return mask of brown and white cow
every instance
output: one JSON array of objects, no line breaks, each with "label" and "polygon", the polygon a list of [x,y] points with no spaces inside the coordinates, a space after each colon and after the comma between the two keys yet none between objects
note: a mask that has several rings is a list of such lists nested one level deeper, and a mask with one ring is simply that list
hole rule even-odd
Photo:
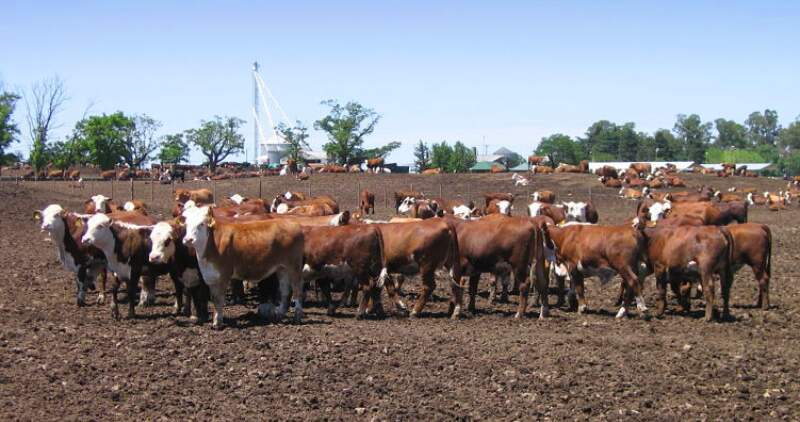
[{"label": "brown and white cow", "polygon": [[[274,274],[278,276],[282,303],[274,313],[270,304],[259,305],[259,314],[279,320],[285,316],[288,309],[290,292],[294,292],[296,297],[302,297],[302,276],[304,241],[301,226],[289,220],[283,219],[263,220],[243,223],[219,221],[213,217],[208,206],[189,208],[183,212],[186,222],[186,234],[183,239],[184,244],[195,248],[201,273],[209,289],[214,306],[213,326],[219,328],[223,323],[223,311],[225,303],[225,294],[232,278],[254,281],[260,281]],[[297,322],[303,318],[302,300],[295,300],[294,317]]]},{"label": "brown and white cow", "polygon": [[[543,231],[548,253],[560,282],[564,276],[570,281],[571,290],[577,297],[577,311],[582,314],[588,307],[584,293],[584,278],[588,276],[597,276],[602,284],[606,284],[616,273],[621,276],[625,285],[634,295],[638,310],[644,314],[647,310],[642,293],[642,287],[637,275],[638,264],[642,261],[646,243],[645,238],[639,229],[625,226],[602,226],[578,224],[571,224],[561,227],[543,227]],[[617,312],[617,319],[627,315],[626,302]],[[559,288],[559,303],[563,303],[563,288]]]},{"label": "brown and white cow", "polygon": [[336,303],[331,299],[330,282],[342,282],[345,286],[345,291],[342,296],[342,300],[346,297],[349,290],[355,288],[361,290],[362,294],[357,315],[358,319],[366,315],[368,302],[380,303],[378,296],[386,280],[388,272],[384,262],[383,243],[381,232],[376,225],[355,225],[339,227],[303,227],[304,243],[304,258],[303,277],[306,283],[316,280],[327,303],[327,315],[335,315]]},{"label": "brown and white cow", "polygon": [[579,201],[575,201],[561,202],[566,212],[566,221],[596,224],[599,219],[598,213],[591,200],[587,202]]},{"label": "brown and white cow", "polygon": [[541,165],[546,159],[546,158],[547,157],[543,156],[532,155],[528,157],[528,164],[529,168],[532,167]]},{"label": "brown and white cow", "polygon": [[370,171],[374,173],[378,173],[382,172],[382,169],[384,165],[384,158],[380,157],[376,157],[378,158],[372,158],[367,160],[367,167]]},{"label": "brown and white cow", "polygon": [[406,198],[420,199],[424,198],[424,193],[411,190],[405,191],[398,191],[394,192],[395,206],[396,213],[400,213],[399,208],[400,206]]},{"label": "brown and white cow", "polygon": [[616,178],[612,178],[604,176],[603,176],[598,179],[605,187],[610,188],[621,188],[622,186],[622,182],[620,179]]},{"label": "brown and white cow", "polygon": [[682,309],[689,311],[688,290],[685,284],[679,286],[679,283],[699,278],[706,301],[705,317],[706,321],[712,321],[714,314],[714,275],[720,275],[723,304],[723,319],[729,315],[729,297],[733,272],[731,268],[735,245],[733,237],[727,227],[701,226],[665,226],[667,227],[646,228],[643,232],[647,240],[647,265],[655,273],[658,292],[656,308],[656,316],[662,316],[666,307],[666,288],[669,283],[673,291],[678,292]]},{"label": "brown and white cow", "polygon": [[563,205],[558,205],[534,201],[528,205],[528,216],[532,217],[541,216],[546,216],[553,220],[557,225],[567,221],[567,212]]},{"label": "brown and white cow", "polygon": [[359,198],[360,202],[359,209],[362,215],[375,214],[375,197],[374,193],[369,192],[365,187],[359,194]]},{"label": "brown and white cow", "polygon": [[391,274],[400,274],[385,284],[388,294],[398,309],[405,310],[405,306],[398,296],[398,291],[402,286],[402,276],[420,274],[422,281],[422,288],[410,316],[416,316],[421,312],[435,287],[435,270],[443,267],[449,271],[452,293],[450,308],[452,319],[458,318],[463,307],[463,287],[460,283],[461,275],[457,234],[454,225],[444,219],[430,219],[421,221],[408,223],[395,223],[375,225],[380,229],[384,242],[384,251],[387,271]]},{"label": "brown and white cow", "polygon": [[602,178],[617,179],[619,178],[619,173],[616,168],[612,166],[605,165],[595,170],[595,174]]},{"label": "brown and white cow", "polygon": [[746,223],[733,225],[727,227],[734,239],[734,245],[731,264],[734,273],[743,265],[748,265],[752,270],[758,285],[758,296],[755,305],[766,310],[770,308],[769,293],[769,287],[771,275],[771,263],[772,237],[770,228],[765,224]]},{"label": "brown and white cow", "polygon": [[103,213],[109,213],[122,210],[122,208],[111,199],[101,194],[97,194],[84,202],[84,211],[86,214]]},{"label": "brown and white cow", "polygon": [[545,203],[554,204],[556,199],[556,195],[554,192],[547,190],[538,190],[531,194],[533,201],[537,202],[541,202]]},{"label": "brown and white cow", "polygon": [[492,199],[487,205],[483,211],[484,215],[497,214],[502,214],[507,216],[511,216],[511,210],[512,206],[510,201],[503,199]]},{"label": "brown and white cow", "polygon": [[535,165],[530,171],[534,174],[550,174],[554,173],[554,169],[552,167],[543,165]]},{"label": "brown and white cow", "polygon": [[80,239],[86,228],[83,216],[68,212],[58,204],[51,204],[42,210],[34,212],[34,219],[40,221],[40,228],[43,232],[47,232],[55,246],[58,260],[66,270],[76,274],[76,301],[78,306],[84,306],[86,289],[91,286],[99,274],[101,280],[98,295],[98,303],[102,303],[104,298],[106,279],[106,262],[104,254],[96,248],[83,244]]},{"label": "brown and white cow", "polygon": [[175,202],[185,203],[190,200],[194,201],[197,205],[210,204],[214,204],[214,199],[213,192],[206,188],[193,190],[179,188],[175,190]]},{"label": "brown and white cow", "polygon": [[339,213],[339,205],[333,198],[327,195],[323,195],[303,200],[288,200],[282,195],[277,195],[273,200],[270,209],[271,212],[279,214],[298,214],[312,216],[318,216],[331,215]]}]

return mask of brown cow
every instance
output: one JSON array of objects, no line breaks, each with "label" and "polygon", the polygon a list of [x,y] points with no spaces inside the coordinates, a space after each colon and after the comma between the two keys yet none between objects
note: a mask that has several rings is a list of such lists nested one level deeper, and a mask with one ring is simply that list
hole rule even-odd
[{"label": "brown cow", "polygon": [[[548,293],[548,281],[544,269],[544,258],[542,236],[539,226],[531,218],[521,217],[505,217],[498,214],[475,221],[464,221],[454,218],[449,219],[457,228],[461,270],[464,276],[469,278],[469,296],[468,311],[474,312],[479,278],[481,273],[491,273],[502,280],[502,298],[507,298],[509,283],[507,282],[509,273],[513,275],[515,284],[519,286],[520,299],[515,318],[521,318],[526,313],[529,288],[531,284],[535,286],[541,300],[540,319],[546,318],[549,312]],[[496,294],[497,283],[493,283],[490,291],[489,302],[492,303]]]},{"label": "brown cow", "polygon": [[431,218],[438,216],[444,212],[439,208],[439,204],[437,202],[430,200],[422,199],[420,200],[413,200],[413,203],[411,205],[411,209],[409,214],[410,218],[426,219]]},{"label": "brown cow", "polygon": [[595,170],[595,174],[602,177],[613,179],[618,179],[619,175],[618,170],[614,167],[605,165]]},{"label": "brown cow", "polygon": [[531,194],[533,201],[547,203],[551,204],[555,203],[556,198],[556,194],[554,192],[547,190],[538,190]]},{"label": "brown cow", "polygon": [[[658,291],[656,310],[656,316],[662,316],[666,306],[666,287],[668,282],[674,291],[679,292],[678,282],[699,278],[706,301],[705,320],[712,321],[714,313],[714,275],[718,274],[721,278],[723,305],[723,319],[729,316],[729,298],[733,272],[730,267],[732,262],[732,254],[735,248],[734,240],[727,227],[692,226],[644,228],[644,234],[647,239],[647,250],[648,264],[655,274]],[[679,296],[683,310],[689,311],[688,290],[684,288]]]},{"label": "brown cow", "polygon": [[546,158],[547,157],[543,156],[532,155],[528,157],[528,164],[529,168],[532,167],[541,165],[545,160]]},{"label": "brown cow", "polygon": [[714,195],[720,202],[731,202],[736,201],[740,202],[744,200],[741,195],[734,193],[724,193],[720,191],[716,191]]},{"label": "brown cow", "polygon": [[554,169],[549,166],[537,165],[532,168],[532,173],[537,174],[550,174],[554,172]]},{"label": "brown cow", "polygon": [[626,188],[621,188],[619,192],[619,196],[626,199],[641,199],[642,197],[647,195],[649,188],[645,188],[644,190],[639,190],[628,187]]},{"label": "brown cow", "polygon": [[434,175],[439,174],[443,171],[439,168],[433,168],[429,169],[426,169],[421,172],[422,175]]},{"label": "brown cow", "polygon": [[76,181],[80,179],[81,174],[80,170],[73,170],[68,173],[68,179],[71,180]]},{"label": "brown cow", "polygon": [[584,169],[580,166],[573,165],[562,163],[561,162],[555,170],[555,173],[564,173],[562,172],[571,173],[584,173]]},{"label": "brown cow", "polygon": [[454,215],[463,219],[469,218],[476,215],[480,211],[476,207],[474,202],[470,200],[460,199],[431,198],[431,201],[437,204],[439,210],[442,210],[444,213]]},{"label": "brown cow", "polygon": [[511,203],[513,203],[515,197],[513,193],[493,192],[488,193],[484,193],[485,205],[488,206],[492,200],[505,200]]},{"label": "brown cow", "polygon": [[380,157],[376,157],[378,158],[371,158],[367,160],[367,167],[370,171],[374,173],[378,173],[382,172],[382,169],[384,165],[384,158]]},{"label": "brown cow", "polygon": [[560,224],[567,221],[567,210],[561,205],[557,205],[535,201],[528,204],[528,216],[532,217],[545,216],[553,220],[555,224]]},{"label": "brown cow", "polygon": [[501,165],[495,164],[493,164],[490,169],[490,173],[503,173],[508,171],[506,168]]},{"label": "brown cow", "polygon": [[359,195],[360,202],[359,209],[362,215],[375,214],[375,195],[364,188]]},{"label": "brown cow", "polygon": [[605,187],[610,188],[621,188],[622,186],[622,182],[620,179],[603,176],[598,179]]},{"label": "brown cow", "polygon": [[[289,220],[278,219],[238,223],[218,221],[213,217],[208,206],[187,209],[184,213],[186,220],[186,234],[183,240],[184,244],[195,248],[201,271],[215,306],[213,322],[214,327],[219,328],[223,322],[223,310],[225,303],[225,294],[232,277],[245,280],[260,281],[274,274],[278,275],[281,297],[281,302],[277,311],[273,311],[271,304],[263,304],[258,307],[260,315],[280,320],[287,314],[290,291],[299,299],[302,293],[302,271],[304,255],[304,239],[301,226]],[[302,300],[295,299],[294,316],[296,322],[303,318]]]},{"label": "brown cow", "polygon": [[84,212],[88,214],[101,213],[109,213],[122,210],[122,208],[111,199],[101,194],[97,194],[88,199],[84,203]]},{"label": "brown cow", "polygon": [[322,195],[303,200],[288,200],[282,195],[277,195],[273,200],[270,209],[271,212],[281,214],[288,213],[310,215],[330,215],[339,213],[339,207],[337,202],[331,197],[327,195]]},{"label": "brown cow", "polygon": [[[384,253],[388,272],[404,275],[420,274],[422,279],[422,288],[414,307],[410,314],[413,318],[421,312],[435,287],[435,270],[441,267],[449,269],[452,296],[450,306],[451,316],[454,320],[459,317],[463,304],[463,287],[460,283],[461,275],[457,234],[454,225],[442,219],[429,219],[423,221],[408,223],[395,223],[376,225],[380,230],[384,240]],[[402,276],[385,284],[388,293],[397,308],[405,311],[406,307],[398,297],[398,292],[402,285]]]},{"label": "brown cow", "polygon": [[492,199],[483,211],[484,215],[497,214],[502,214],[507,216],[511,216],[511,202],[507,200],[503,199]]},{"label": "brown cow", "polygon": [[103,180],[112,180],[116,178],[116,171],[114,170],[106,170],[108,171],[103,171],[99,174]]},{"label": "brown cow", "polygon": [[[642,287],[637,275],[637,270],[646,246],[646,240],[639,229],[622,226],[600,226],[576,224],[557,228],[544,226],[543,230],[550,260],[554,263],[556,275],[560,277],[566,277],[570,282],[571,289],[577,297],[577,311],[582,314],[587,308],[584,292],[584,276],[598,276],[602,284],[606,284],[616,273],[621,276],[627,289],[633,293],[637,307],[644,317],[647,310],[642,293]],[[626,315],[628,303],[623,303],[617,314],[617,319]],[[563,303],[563,288],[559,288],[559,303]]]},{"label": "brown cow", "polygon": [[650,163],[632,163],[629,168],[633,169],[639,176],[639,177],[643,177],[651,173],[652,173],[652,167]]},{"label": "brown cow", "polygon": [[135,199],[131,201],[126,201],[121,208],[125,211],[133,212],[137,212],[144,215],[148,215],[147,206],[142,200]]},{"label": "brown cow", "polygon": [[204,188],[193,190],[179,188],[175,190],[175,202],[185,203],[189,200],[194,201],[196,205],[213,204],[214,202],[214,197],[212,191]]},{"label": "brown cow", "polygon": [[400,212],[398,209],[403,201],[407,198],[421,199],[424,198],[424,194],[416,191],[409,190],[407,191],[398,191],[394,192],[395,205],[395,209],[396,213]]},{"label": "brown cow", "polygon": [[327,314],[333,316],[336,311],[337,304],[331,300],[330,282],[341,282],[345,284],[345,292],[341,298],[347,297],[347,291],[355,287],[363,291],[358,311],[357,318],[362,318],[366,313],[368,300],[379,301],[376,295],[380,293],[388,274],[384,260],[382,232],[374,225],[356,225],[337,227],[303,227],[304,243],[304,260],[303,277],[306,283],[316,280],[327,303]]},{"label": "brown cow", "polygon": [[731,263],[734,273],[745,264],[751,268],[757,281],[759,293],[756,302],[756,306],[766,310],[770,308],[769,293],[769,287],[771,275],[771,260],[772,238],[770,227],[763,224],[747,223],[728,226],[729,230],[734,239],[734,250]]}]

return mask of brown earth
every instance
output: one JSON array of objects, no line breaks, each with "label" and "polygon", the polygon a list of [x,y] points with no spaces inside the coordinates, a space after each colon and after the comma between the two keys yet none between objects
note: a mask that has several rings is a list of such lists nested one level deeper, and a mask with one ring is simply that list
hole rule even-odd
[{"label": "brown earth", "polygon": [[[73,278],[56,262],[52,247],[30,218],[32,211],[55,201],[74,209],[93,192],[111,193],[110,182],[87,184],[82,191],[62,182],[0,183],[0,418],[13,420],[202,419],[425,419],[637,419],[648,420],[709,419],[796,419],[800,413],[800,293],[797,286],[799,249],[797,207],[774,214],[762,208],[751,209],[751,221],[771,224],[774,237],[772,299],[774,307],[768,311],[752,308],[757,290],[750,270],[744,267],[736,276],[732,296],[734,323],[703,323],[701,301],[695,301],[692,316],[669,314],[660,320],[613,319],[617,280],[605,286],[589,280],[587,297],[594,312],[581,316],[558,309],[543,323],[533,311],[523,320],[512,319],[517,297],[490,310],[484,292],[478,303],[479,315],[456,322],[445,318],[447,292],[441,282],[435,300],[418,320],[391,316],[384,319],[354,320],[352,309],[342,308],[340,316],[330,317],[312,303],[302,324],[261,324],[253,315],[253,303],[228,307],[228,328],[218,332],[190,324],[187,318],[171,316],[171,284],[161,279],[157,306],[139,310],[137,319],[112,322],[108,306],[75,307]],[[375,191],[379,218],[392,215],[384,205],[384,194],[412,185],[432,195],[475,197],[486,191],[532,192],[535,188],[514,190],[508,174],[494,175],[314,175],[309,183],[275,177],[262,180],[263,196],[291,189],[333,194],[345,208],[355,209],[357,190],[363,186]],[[562,174],[535,178],[536,187],[555,190],[561,199],[588,197],[589,186],[604,223],[618,222],[633,214],[634,203],[617,199],[615,190],[603,189],[593,176]],[[785,183],[775,180],[687,176],[694,187],[704,182],[724,189],[734,184],[778,191]],[[169,207],[170,187],[136,183],[135,196],[154,202],[153,209],[163,214]],[[219,197],[236,192],[257,196],[258,179],[220,182],[215,188]],[[118,200],[128,199],[131,184],[118,181],[113,190]],[[654,304],[652,279],[647,282],[647,304]],[[409,292],[418,284],[407,282]]]}]

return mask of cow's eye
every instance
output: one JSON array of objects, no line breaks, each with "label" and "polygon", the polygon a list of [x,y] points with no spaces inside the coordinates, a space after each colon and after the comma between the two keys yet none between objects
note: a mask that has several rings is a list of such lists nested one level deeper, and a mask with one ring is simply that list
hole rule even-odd
[{"label": "cow's eye", "polygon": [[172,239],[171,238],[167,238],[165,242],[164,243],[165,246],[169,246],[171,242]]}]

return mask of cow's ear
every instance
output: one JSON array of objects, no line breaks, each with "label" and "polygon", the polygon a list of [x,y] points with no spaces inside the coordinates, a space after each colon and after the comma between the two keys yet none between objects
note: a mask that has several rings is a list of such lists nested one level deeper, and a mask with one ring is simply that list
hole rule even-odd
[{"label": "cow's ear", "polygon": [[82,227],[84,224],[84,220],[81,218],[79,218],[75,220],[75,225],[78,227]]},{"label": "cow's ear", "polygon": [[32,217],[34,221],[38,222],[42,220],[42,215],[41,211],[37,210],[35,210]]}]

